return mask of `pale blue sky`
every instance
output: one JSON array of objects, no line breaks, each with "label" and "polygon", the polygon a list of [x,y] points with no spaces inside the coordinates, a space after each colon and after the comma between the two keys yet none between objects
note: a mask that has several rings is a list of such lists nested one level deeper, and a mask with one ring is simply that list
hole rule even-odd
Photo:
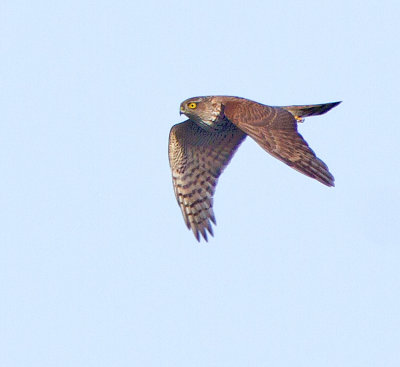
[{"label": "pale blue sky", "polygon": [[[1,67],[0,180],[1,201],[0,260],[0,366],[303,366],[311,367],[400,366],[400,321],[399,158],[400,34],[398,1],[205,1],[199,2],[159,1],[5,1],[0,4]],[[253,140],[247,139],[220,180],[214,200],[218,224],[211,242],[198,244],[184,224],[173,193],[167,155],[168,129],[184,119],[179,115],[179,103],[190,96],[213,94],[238,95],[271,105],[322,103],[343,100],[342,104],[324,116],[308,118],[299,130],[336,177],[336,188],[328,188],[296,172],[269,156]]]}]

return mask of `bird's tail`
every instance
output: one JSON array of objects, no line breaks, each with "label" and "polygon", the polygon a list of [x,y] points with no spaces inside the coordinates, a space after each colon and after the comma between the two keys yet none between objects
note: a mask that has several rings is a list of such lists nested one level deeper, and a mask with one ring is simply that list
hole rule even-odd
[{"label": "bird's tail", "polygon": [[339,102],[311,105],[304,105],[284,106],[280,107],[288,111],[300,122],[302,121],[304,117],[323,114],[327,112],[342,102],[340,100]]}]

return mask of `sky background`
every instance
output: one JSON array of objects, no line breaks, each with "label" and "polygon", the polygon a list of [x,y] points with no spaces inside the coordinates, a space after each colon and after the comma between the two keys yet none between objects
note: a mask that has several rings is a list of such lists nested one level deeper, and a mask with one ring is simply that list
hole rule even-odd
[{"label": "sky background", "polygon": [[[400,366],[400,220],[399,98],[400,92],[399,1],[201,1],[12,1],[0,1],[0,171],[0,366],[288,366],[365,366]],[[336,177],[336,188],[328,188],[302,175],[268,155],[251,138],[245,141],[220,179],[215,196],[215,238],[199,244],[185,225],[173,193],[167,154],[168,133],[173,124],[183,121],[178,104],[187,97],[212,94],[238,95],[271,105],[310,104],[343,100],[342,104],[323,116],[308,118],[299,130]]]}]

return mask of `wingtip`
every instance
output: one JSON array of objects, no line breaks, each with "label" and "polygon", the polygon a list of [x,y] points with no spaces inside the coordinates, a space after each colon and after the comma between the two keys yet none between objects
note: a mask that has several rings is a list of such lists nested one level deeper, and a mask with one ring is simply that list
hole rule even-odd
[{"label": "wingtip", "polygon": [[214,235],[212,226],[209,220],[207,224],[207,229],[211,235],[211,236],[215,236]]},{"label": "wingtip", "polygon": [[335,187],[335,181],[333,177],[331,178],[333,179],[327,180],[320,180],[316,179],[325,185],[329,187]]},{"label": "wingtip", "polygon": [[209,236],[207,235],[211,235],[211,237],[214,237],[213,229],[211,224],[210,221],[206,221],[208,222],[202,227],[193,227],[191,228],[194,235],[196,239],[200,244],[202,238],[203,239],[206,241],[204,242],[208,242]]},{"label": "wingtip", "polygon": [[207,232],[204,227],[200,229],[202,236],[207,243],[208,241]]},{"label": "wingtip", "polygon": [[210,218],[210,219],[214,224],[214,225],[218,224],[216,222],[216,219],[214,213],[211,213]]},{"label": "wingtip", "polygon": [[198,242],[200,242],[200,238],[199,231],[198,230],[194,230],[193,232],[195,237]]}]

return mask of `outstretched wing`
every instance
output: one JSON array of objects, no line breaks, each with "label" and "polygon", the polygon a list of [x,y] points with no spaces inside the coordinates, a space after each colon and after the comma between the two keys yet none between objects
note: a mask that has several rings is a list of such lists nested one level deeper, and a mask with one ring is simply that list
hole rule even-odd
[{"label": "outstretched wing", "polygon": [[318,158],[297,130],[297,123],[295,117],[288,111],[279,107],[272,107],[245,100],[239,101],[230,101],[225,103],[224,111],[226,118],[244,132],[250,136],[264,149],[269,153],[293,168],[306,175],[315,179],[328,186],[334,186],[334,178],[323,161]]},{"label": "outstretched wing", "polygon": [[169,137],[169,159],[172,175],[174,189],[177,200],[188,228],[192,230],[197,240],[200,240],[199,232],[207,242],[207,230],[213,236],[211,221],[216,224],[213,209],[213,196],[218,178],[243,140],[246,135],[234,125],[228,122],[219,130],[205,130],[192,121],[188,120],[172,126]]}]

